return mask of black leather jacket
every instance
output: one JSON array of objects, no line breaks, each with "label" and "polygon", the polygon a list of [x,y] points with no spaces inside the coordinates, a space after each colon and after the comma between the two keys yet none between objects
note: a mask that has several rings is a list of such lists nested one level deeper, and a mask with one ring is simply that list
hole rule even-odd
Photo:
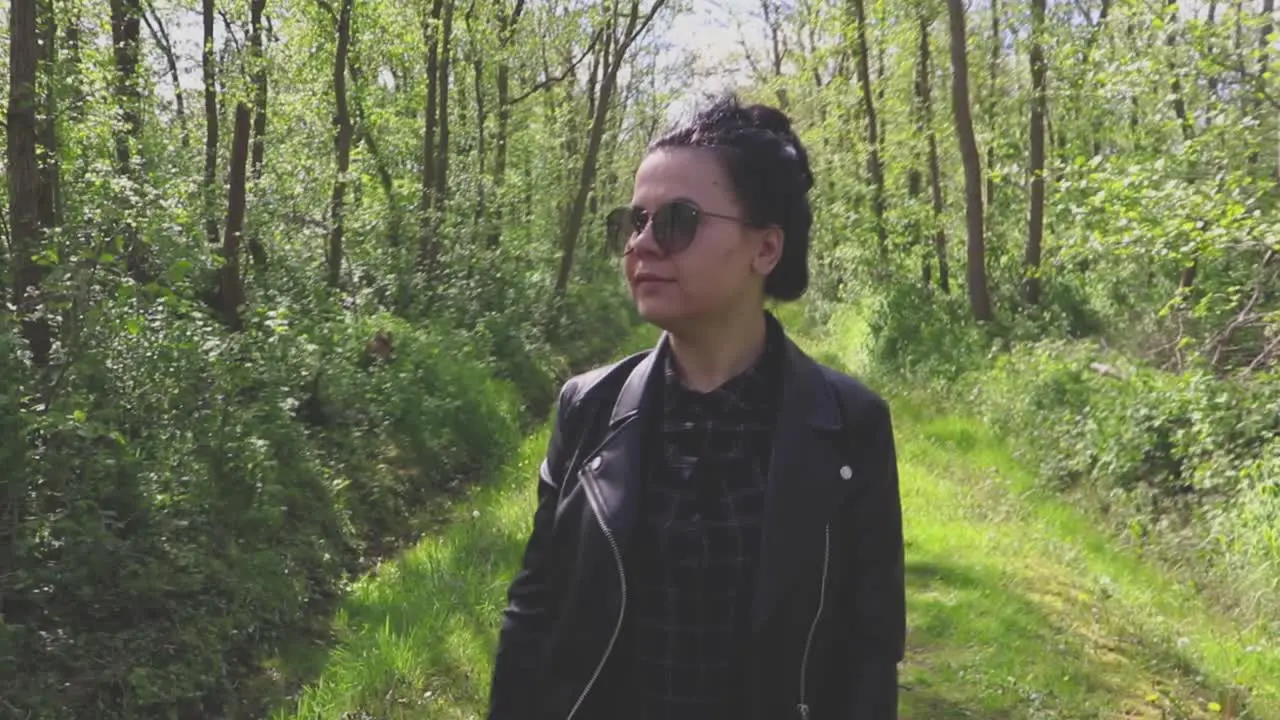
[{"label": "black leather jacket", "polygon": [[[897,663],[902,659],[906,634],[902,524],[894,443],[888,408],[882,399],[854,379],[816,363],[786,339],[780,416],[775,430],[757,588],[754,595],[752,649],[744,663],[741,705],[733,714],[734,720],[889,720],[897,717]],[[629,592],[624,560],[638,509],[643,462],[654,453],[646,410],[657,397],[666,337],[656,348],[571,379],[563,387],[549,447],[539,473],[538,502],[522,566],[510,586],[493,674],[488,720],[612,720],[607,671],[623,625]]]}]

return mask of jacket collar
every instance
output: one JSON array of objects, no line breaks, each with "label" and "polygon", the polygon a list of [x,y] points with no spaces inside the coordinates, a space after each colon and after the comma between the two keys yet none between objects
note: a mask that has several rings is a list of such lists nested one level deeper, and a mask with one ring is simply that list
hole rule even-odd
[{"label": "jacket collar", "polygon": [[[782,339],[782,384],[779,422],[802,422],[816,429],[835,431],[840,428],[841,422],[837,401],[818,364],[808,356],[786,335],[777,319],[766,311],[766,322],[770,325],[769,332],[776,332]],[[610,420],[610,427],[615,428],[640,411],[642,406],[652,401],[652,395],[661,379],[663,367],[671,350],[669,333],[663,332],[655,348],[633,368],[624,383],[614,404]]]},{"label": "jacket collar", "polygon": [[[823,562],[825,526],[846,485],[839,477],[846,453],[837,433],[843,426],[839,403],[821,366],[805,354],[784,334],[781,394],[769,468],[759,569],[753,605],[753,621],[757,628],[776,612],[792,587],[815,571],[814,566]],[[639,513],[646,463],[653,457],[649,443],[656,423],[645,422],[661,395],[665,355],[671,351],[666,333],[654,349],[631,369],[614,403],[606,437],[593,454],[589,486],[602,520],[624,548]]]}]

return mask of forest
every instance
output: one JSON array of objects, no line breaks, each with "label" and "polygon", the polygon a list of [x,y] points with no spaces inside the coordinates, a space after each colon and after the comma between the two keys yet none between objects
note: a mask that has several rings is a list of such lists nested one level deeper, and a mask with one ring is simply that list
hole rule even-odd
[{"label": "forest", "polygon": [[[604,210],[629,198],[632,174],[648,143],[683,113],[725,90],[791,114],[813,162],[815,223],[810,293],[781,316],[831,357],[859,356],[856,370],[911,417],[954,412],[1029,478],[1020,492],[1080,509],[1081,527],[1143,579],[1149,568],[1203,610],[1180,631],[1212,671],[1160,661],[1186,680],[1128,693],[1163,713],[1124,717],[1280,717],[1280,184],[1280,51],[1273,0],[414,0],[11,0],[3,10],[4,195],[0,218],[0,718],[373,717],[476,717],[484,689],[426,690],[476,680],[445,652],[420,674],[365,663],[337,690],[315,689],[317,654],[342,658],[374,578],[453,532],[459,509],[529,458],[563,379],[649,342],[603,243]],[[1109,717],[1060,693],[1010,691],[1010,705],[912,704],[913,717]],[[483,667],[508,571],[512,548],[476,560],[474,667]],[[931,654],[907,675],[915,687],[973,684],[975,674],[950,678]],[[952,461],[974,442],[966,429],[946,461],[921,450],[922,475],[965,477]],[[1226,627],[1241,628],[1240,656],[1219,643]],[[401,615],[364,633],[412,632]]]}]

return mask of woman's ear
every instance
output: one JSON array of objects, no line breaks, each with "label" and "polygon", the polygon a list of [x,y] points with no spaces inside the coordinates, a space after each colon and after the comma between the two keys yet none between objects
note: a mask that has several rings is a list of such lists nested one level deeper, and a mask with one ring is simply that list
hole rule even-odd
[{"label": "woman's ear", "polygon": [[752,263],[753,270],[763,276],[767,276],[780,261],[784,245],[784,234],[781,228],[776,225],[754,230],[759,233],[756,253]]}]

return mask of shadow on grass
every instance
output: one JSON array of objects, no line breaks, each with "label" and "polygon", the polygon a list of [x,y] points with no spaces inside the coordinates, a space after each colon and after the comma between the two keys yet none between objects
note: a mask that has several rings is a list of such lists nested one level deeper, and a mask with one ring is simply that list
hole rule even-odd
[{"label": "shadow on grass", "polygon": [[473,712],[480,712],[487,699],[489,662],[494,651],[507,584],[520,559],[526,538],[470,517],[461,519],[443,533],[439,541],[403,559],[392,578],[384,579],[383,591],[375,595],[357,594],[348,605],[349,620],[356,632],[387,632],[402,636],[418,636],[409,644],[420,652],[417,663],[430,676],[424,679],[437,691],[444,693]]},{"label": "shadow on grass", "polygon": [[[524,549],[533,499],[512,482],[532,476],[528,457],[515,468],[489,484],[456,505],[448,522],[440,525],[434,533],[352,589],[336,619],[337,637],[322,657],[301,655],[286,663],[285,674],[296,676],[307,687],[295,702],[278,702],[278,717],[323,718],[458,718],[482,716],[487,704],[489,673],[508,583]],[[541,442],[526,443],[526,454],[540,450]]]},{"label": "shadow on grass", "polygon": [[[1100,648],[1086,629],[1072,625],[1077,612],[1057,613],[1035,597],[1037,593],[1059,594],[1060,588],[1020,588],[998,571],[962,566],[939,556],[912,559],[907,563],[910,639],[902,677],[901,718],[916,720],[1108,717],[1126,701],[1141,704],[1150,687],[1135,683],[1135,674],[1170,678],[1174,696],[1160,702],[1182,710],[1166,717],[1194,717],[1195,697],[1187,697],[1184,686],[1199,674],[1195,665],[1177,651],[1151,642],[1133,642],[1122,638],[1116,647]],[[504,527],[467,517],[446,529],[439,538],[410,553],[379,576],[377,591],[355,592],[346,604],[346,631],[341,653],[369,659],[362,672],[349,678],[326,677],[326,682],[349,687],[329,705],[305,711],[303,717],[411,717],[458,718],[483,714],[488,693],[488,665],[494,648],[506,583],[523,550],[524,538]]]},{"label": "shadow on grass", "polygon": [[1066,718],[1137,717],[1199,718],[1210,699],[1221,702],[1230,695],[1230,689],[1210,682],[1193,661],[1173,647],[1136,635],[1137,628],[1123,628],[1068,586],[1055,587],[1049,582],[1032,587],[995,567],[980,570],[956,565],[938,556],[907,561],[909,636],[907,661],[903,664],[901,712],[904,720],[932,720],[936,718]]}]

